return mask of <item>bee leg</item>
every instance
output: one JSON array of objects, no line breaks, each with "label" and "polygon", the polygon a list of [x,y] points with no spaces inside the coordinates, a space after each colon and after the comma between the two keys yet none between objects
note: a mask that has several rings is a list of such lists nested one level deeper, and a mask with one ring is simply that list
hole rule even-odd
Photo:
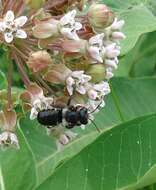
[{"label": "bee leg", "polygon": [[99,133],[101,133],[101,131],[93,120],[90,120],[91,122]]},{"label": "bee leg", "polygon": [[68,129],[70,129],[74,128],[74,125],[70,123],[66,125],[67,130]]}]

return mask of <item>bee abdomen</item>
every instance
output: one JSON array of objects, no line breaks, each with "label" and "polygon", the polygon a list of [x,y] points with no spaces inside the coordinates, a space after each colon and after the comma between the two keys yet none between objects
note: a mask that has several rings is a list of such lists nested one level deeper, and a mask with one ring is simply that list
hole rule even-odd
[{"label": "bee abdomen", "polygon": [[40,124],[47,126],[54,126],[62,122],[62,110],[60,109],[56,110],[43,110],[38,113],[37,119]]}]

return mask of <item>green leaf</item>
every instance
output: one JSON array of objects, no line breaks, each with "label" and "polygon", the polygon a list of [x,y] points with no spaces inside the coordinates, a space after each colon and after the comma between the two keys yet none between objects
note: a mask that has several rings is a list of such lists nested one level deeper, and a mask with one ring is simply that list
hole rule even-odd
[{"label": "green leaf", "polygon": [[127,1],[123,0],[102,0],[100,1],[113,9],[117,12],[122,12],[122,10],[132,9],[132,8],[137,6],[140,5],[145,5],[149,7],[153,6],[154,4],[155,6],[155,0],[125,0]]},{"label": "green leaf", "polygon": [[123,40],[121,44],[122,50],[121,54],[124,55],[132,49],[135,45],[140,36],[143,34],[154,31],[156,30],[156,18],[152,13],[147,7],[149,7],[151,6],[151,2],[150,1],[142,0],[103,0],[105,1],[101,1],[106,4],[117,12],[118,17],[119,17],[124,20],[125,20],[125,25],[123,29],[123,31],[127,37],[125,40]]},{"label": "green leaf", "polygon": [[[135,118],[149,114],[156,113],[156,104],[152,103],[155,101],[156,93],[156,78],[139,79],[135,79],[115,78],[111,83],[112,90],[112,94],[107,98],[106,103],[106,107],[100,112],[96,116],[96,125],[104,132],[109,130],[113,127],[119,124]],[[75,140],[65,147],[63,151],[57,151],[54,139],[48,137],[43,127],[39,126],[38,122],[33,122],[28,119],[22,119],[21,124],[22,130],[27,140],[27,142],[30,146],[35,158],[37,167],[37,174],[38,180],[37,186],[40,184],[53,174],[56,168],[64,163],[68,159],[72,157],[82,150],[86,146],[94,141],[100,134],[98,133],[93,125],[87,126],[85,131],[83,131],[76,129],[79,135]]]},{"label": "green leaf", "polygon": [[96,141],[86,148],[75,157],[67,162],[62,167],[58,168],[54,175],[49,178],[45,183],[40,186],[37,190],[51,189],[52,188],[56,190],[64,189],[73,190],[93,190],[97,189],[106,190],[132,190],[140,188],[152,183],[156,181],[156,169],[155,165],[156,161],[156,143],[155,139],[156,129],[156,115],[149,116],[143,117],[124,123],[114,128],[100,136]]},{"label": "green leaf", "polygon": [[153,185],[150,185],[140,189],[138,190],[155,190],[156,188],[156,184],[151,184]]},{"label": "green leaf", "polygon": [[0,189],[3,190],[12,190],[10,189],[17,190],[21,190],[19,189],[26,190],[32,190],[36,184],[36,174],[35,163],[33,155],[28,144],[27,143],[25,138],[21,130],[18,130],[18,136],[20,144],[20,150],[16,150],[11,148],[9,148],[5,150],[0,150]]},{"label": "green leaf", "polygon": [[134,47],[137,41],[142,34],[154,31],[156,30],[156,17],[154,17],[150,11],[144,6],[138,6],[130,10],[124,11],[120,14],[120,17],[125,20],[125,26],[123,30],[123,31],[127,37],[125,40],[123,40],[121,45],[122,49],[122,55],[124,55],[130,50]]},{"label": "green leaf", "polygon": [[155,76],[156,74],[156,52],[155,54],[156,47],[156,43],[155,45],[156,39],[156,32],[152,32],[142,36],[134,48],[127,54],[123,57],[122,57],[120,61],[119,68],[116,73],[117,76],[125,76],[136,77],[151,76]]}]

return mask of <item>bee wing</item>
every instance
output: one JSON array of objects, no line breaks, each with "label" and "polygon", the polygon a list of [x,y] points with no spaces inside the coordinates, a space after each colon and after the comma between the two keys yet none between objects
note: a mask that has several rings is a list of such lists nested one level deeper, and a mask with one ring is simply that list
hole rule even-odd
[{"label": "bee wing", "polygon": [[61,109],[66,108],[68,107],[68,105],[69,97],[63,96],[64,97],[60,97],[55,99],[53,107],[58,108],[63,108]]},{"label": "bee wing", "polygon": [[53,105],[54,108],[58,108],[63,109],[67,107],[67,105],[63,103],[58,103],[58,102]]}]

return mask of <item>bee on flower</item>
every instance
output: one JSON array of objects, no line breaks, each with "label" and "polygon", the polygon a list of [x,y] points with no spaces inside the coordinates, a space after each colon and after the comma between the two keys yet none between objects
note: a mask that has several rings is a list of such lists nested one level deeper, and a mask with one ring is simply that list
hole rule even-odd
[{"label": "bee on flower", "polygon": [[59,150],[77,136],[72,130],[78,127],[83,128],[93,121],[93,115],[99,111],[101,107],[105,107],[105,98],[110,92],[109,80],[113,77],[115,68],[117,69],[119,62],[118,58],[121,52],[120,41],[126,38],[121,29],[124,25],[124,21],[118,19],[110,8],[103,4],[94,3],[90,5],[90,1],[88,1],[89,9],[82,14],[85,1],[81,0],[39,1],[26,1],[22,0],[16,1],[13,0],[9,1],[2,1],[2,7],[0,19],[0,41],[8,49],[7,56],[10,57],[11,62],[8,68],[8,74],[7,105],[2,105],[3,109],[0,115],[0,124],[1,128],[0,141],[0,145],[5,146],[12,145],[19,148],[19,145],[16,133],[16,124],[18,119],[18,113],[14,102],[12,90],[13,80],[13,63],[15,63],[18,69],[21,81],[23,82],[24,91],[20,95],[20,101],[17,101],[20,106],[21,110],[30,114],[29,119],[35,120],[47,130],[47,134],[54,139]]}]

